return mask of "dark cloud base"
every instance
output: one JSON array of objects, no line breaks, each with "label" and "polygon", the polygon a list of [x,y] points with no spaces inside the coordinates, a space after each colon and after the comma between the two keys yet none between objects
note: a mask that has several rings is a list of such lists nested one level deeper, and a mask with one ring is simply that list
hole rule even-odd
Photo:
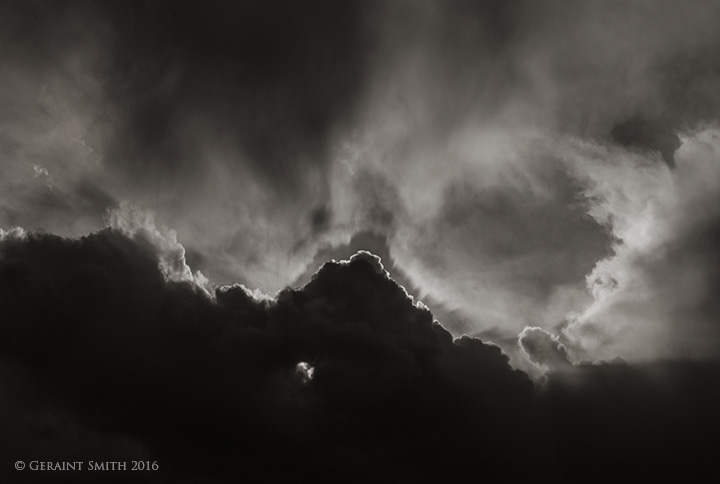
[{"label": "dark cloud base", "polygon": [[[304,287],[282,291],[273,301],[257,301],[240,285],[221,287],[212,298],[191,283],[167,282],[159,269],[155,246],[108,229],[76,240],[43,234],[7,238],[0,244],[0,399],[4,482],[99,482],[97,474],[18,472],[11,468],[15,460],[147,460],[159,462],[160,472],[102,474],[102,482],[190,482],[385,481],[410,482],[532,478],[567,481],[660,476],[688,479],[712,468],[718,422],[720,367],[715,363],[581,364],[553,373],[537,386],[523,373],[512,368],[498,347],[469,337],[455,339],[385,273],[377,257],[361,252],[348,262],[326,263]],[[314,368],[312,375],[297,366],[302,361]]]}]

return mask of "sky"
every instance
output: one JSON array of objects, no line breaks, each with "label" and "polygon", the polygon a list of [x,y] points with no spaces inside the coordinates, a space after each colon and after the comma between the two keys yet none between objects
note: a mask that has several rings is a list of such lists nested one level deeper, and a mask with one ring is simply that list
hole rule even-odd
[{"label": "sky", "polygon": [[[163,472],[146,479],[224,481],[237,475],[234,460],[279,482],[294,474],[319,477],[323,468],[379,473],[401,482],[428,476],[446,480],[483,455],[499,470],[523,461],[520,473],[570,479],[589,465],[599,477],[622,469],[658,475],[697,471],[712,460],[700,438],[717,430],[720,324],[720,2],[715,0],[542,0],[164,1],[0,0],[0,376],[7,454],[15,460],[90,460],[148,459],[165,462]],[[0,472],[29,479],[39,474],[17,474],[10,461]],[[667,461],[648,470],[642,462]]]}]

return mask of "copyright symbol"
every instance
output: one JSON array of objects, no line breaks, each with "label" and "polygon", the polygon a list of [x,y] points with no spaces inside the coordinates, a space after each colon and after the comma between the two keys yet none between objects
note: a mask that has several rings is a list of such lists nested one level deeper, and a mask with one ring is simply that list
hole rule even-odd
[{"label": "copyright symbol", "polygon": [[23,470],[25,467],[25,463],[22,461],[16,461],[15,464],[15,469],[19,471]]}]

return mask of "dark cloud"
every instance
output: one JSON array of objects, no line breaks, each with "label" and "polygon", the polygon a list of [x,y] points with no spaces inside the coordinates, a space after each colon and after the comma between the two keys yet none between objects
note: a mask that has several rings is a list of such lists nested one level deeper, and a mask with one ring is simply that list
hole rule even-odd
[{"label": "dark cloud", "polygon": [[640,479],[662,479],[681,482],[714,472],[715,435],[720,429],[720,420],[716,411],[720,395],[714,382],[720,375],[720,366],[716,363],[682,362],[660,362],[633,364],[617,361],[610,363],[580,364],[571,371],[551,374],[545,383],[539,403],[548,433],[546,437],[562,452],[553,469],[553,474],[561,481],[575,481],[579,478],[593,482],[601,482],[618,477]]},{"label": "dark cloud", "polygon": [[[456,341],[436,322],[428,310],[414,306],[403,289],[386,276],[376,256],[361,252],[349,261],[325,264],[305,287],[283,291],[275,301],[257,301],[240,285],[218,288],[213,299],[191,284],[165,281],[153,245],[107,230],[74,241],[49,235],[6,237],[1,249],[0,275],[1,351],[4,372],[35,396],[25,398],[73,421],[84,431],[136,443],[121,455],[149,453],[172,474],[253,475],[262,471],[268,480],[352,469],[365,477],[381,471],[402,479],[452,474],[454,467],[480,454],[507,461],[506,450],[524,429],[533,394],[531,380],[511,367],[499,348],[467,337]],[[41,445],[28,424],[12,424],[27,444],[5,455],[19,460],[19,451]],[[42,442],[63,443],[63,425],[55,425]],[[31,420],[30,410],[14,407],[9,419]],[[93,449],[80,447],[76,453],[88,457]]]},{"label": "dark cloud", "polygon": [[[292,287],[299,287],[305,285],[322,266],[326,262],[332,260],[346,260],[359,251],[367,251],[378,256],[383,262],[384,267],[394,281],[430,309],[443,326],[454,334],[467,334],[472,336],[473,325],[471,321],[459,311],[454,311],[447,308],[430,294],[423,293],[396,262],[391,253],[388,236],[374,231],[362,231],[354,234],[348,242],[339,244],[335,246],[329,244],[320,247],[313,260],[308,265],[304,273],[293,282]],[[516,338],[511,338],[511,345],[516,347]],[[496,338],[489,338],[490,341],[497,342]],[[503,350],[508,351],[503,345]]]},{"label": "dark cloud", "polygon": [[[336,479],[429,480],[536,478],[541,474],[568,481],[643,476],[690,480],[708,466],[717,425],[718,287],[718,160],[719,2],[639,0],[633,2],[453,0],[440,2],[312,1],[5,1],[0,6],[0,385],[0,453],[11,460],[91,458],[157,460],[165,467],[149,481]],[[633,363],[572,364],[575,358],[612,358],[620,353]],[[241,280],[245,283],[217,288],[191,266],[222,282]],[[654,361],[666,357],[702,358],[701,363]],[[514,366],[543,379],[538,386]]]},{"label": "dark cloud", "polygon": [[[193,282],[169,282],[159,269],[158,246],[108,229],[74,241],[50,235],[5,234],[0,250],[0,352],[3,388],[3,426],[17,445],[7,442],[2,471],[15,478],[39,476],[8,470],[13,461],[34,456],[50,459],[86,460],[92,458],[158,460],[163,471],[147,478],[150,482],[236,479],[262,476],[265,481],[283,481],[300,475],[322,479],[349,472],[364,479],[380,475],[400,480],[457,479],[472,471],[494,476],[532,476],[543,462],[555,464],[553,474],[569,480],[592,459],[604,459],[593,471],[594,478],[622,470],[645,470],[652,476],[665,467],[646,462],[653,452],[676,460],[666,462],[671,470],[694,475],[702,469],[679,467],[689,463],[705,464],[709,454],[683,454],[686,444],[672,439],[708,436],[717,427],[715,379],[719,370],[708,364],[630,366],[626,364],[579,365],[572,374],[551,374],[539,395],[527,376],[512,368],[498,347],[466,336],[456,340],[386,274],[378,257],[361,251],[348,261],[326,263],[304,287],[282,291],[275,300],[257,300],[241,285],[220,287],[212,298]],[[688,448],[704,450],[699,440],[692,440]],[[76,480],[94,477],[78,473]]]}]

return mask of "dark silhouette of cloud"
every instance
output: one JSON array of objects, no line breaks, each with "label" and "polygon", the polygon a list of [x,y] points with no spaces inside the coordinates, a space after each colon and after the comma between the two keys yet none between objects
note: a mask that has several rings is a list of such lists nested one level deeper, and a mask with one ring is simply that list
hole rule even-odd
[{"label": "dark silhouette of cloud", "polygon": [[631,479],[662,479],[674,481],[701,479],[704,473],[713,473],[714,437],[720,429],[720,421],[715,410],[720,402],[720,393],[714,383],[720,374],[718,362],[659,362],[630,364],[617,360],[612,362],[579,364],[571,371],[549,374],[538,401],[548,434],[546,438],[561,452],[554,473],[563,481],[575,481],[581,476],[591,482],[602,482],[620,476]]},{"label": "dark silhouette of cloud", "polygon": [[[275,300],[257,300],[242,285],[222,286],[211,296],[191,281],[169,281],[160,269],[159,246],[145,236],[132,239],[111,228],[75,241],[50,235],[6,235],[0,250],[0,352],[4,374],[31,397],[12,391],[7,398],[26,398],[93,435],[108,433],[108,447],[121,446],[124,455],[153,455],[171,475],[189,473],[211,477],[262,472],[271,481],[299,474],[308,476],[349,469],[368,477],[381,470],[403,480],[454,473],[453,467],[481,455],[508,461],[506,450],[528,426],[533,390],[529,377],[511,367],[499,347],[466,337],[456,340],[389,278],[377,257],[361,251],[348,261],[325,264],[304,287],[282,291]],[[48,436],[36,437],[28,421],[33,410],[14,405],[5,417],[25,440],[23,447],[6,449],[5,457],[21,459],[20,451],[63,442],[63,426],[51,424]],[[92,449],[79,446],[77,457],[89,458]],[[312,379],[298,371],[298,364],[312,369]]]},{"label": "dark silhouette of cloud", "polygon": [[[573,373],[552,373],[539,395],[528,377],[508,364],[508,359],[497,346],[469,337],[455,339],[389,277],[378,257],[361,251],[348,260],[324,264],[305,286],[280,292],[274,300],[258,299],[242,285],[222,286],[209,293],[207,281],[177,279],[164,268],[167,252],[178,258],[178,248],[137,230],[129,236],[117,229],[106,229],[79,239],[66,239],[52,235],[3,232],[0,247],[0,374],[4,389],[2,425],[13,439],[4,443],[2,472],[16,478],[38,478],[38,474],[19,474],[9,467],[13,461],[39,455],[50,460],[125,459],[156,459],[163,469],[148,482],[203,480],[207,482],[262,476],[264,481],[279,482],[300,476],[325,480],[339,471],[365,480],[381,474],[397,480],[458,479],[480,466],[485,476],[532,476],[543,462],[559,462],[555,474],[568,479],[585,466],[576,444],[580,440],[588,458],[604,458],[603,465],[593,476],[610,475],[617,469],[642,470],[653,452],[674,456],[676,464],[704,463],[708,453],[688,454],[671,438],[710,434],[718,419],[707,410],[718,402],[712,381],[719,371],[711,364],[633,366],[620,363],[576,366]],[[74,480],[97,479],[87,473],[72,476]],[[691,450],[703,447],[692,441]]]},{"label": "dark silhouette of cloud", "polygon": [[[363,231],[354,234],[347,243],[341,243],[336,246],[326,245],[320,247],[313,260],[309,263],[305,272],[299,276],[291,286],[295,287],[305,285],[326,261],[348,259],[359,251],[368,251],[380,258],[392,279],[409,293],[414,296],[430,309],[438,320],[442,322],[443,326],[454,334],[471,334],[473,329],[472,323],[462,313],[448,309],[430,294],[423,293],[412,281],[395,261],[391,254],[388,236],[375,231]],[[512,345],[516,346],[516,338],[512,338]],[[490,340],[497,343],[497,339]],[[507,348],[503,348],[507,353]]]}]

